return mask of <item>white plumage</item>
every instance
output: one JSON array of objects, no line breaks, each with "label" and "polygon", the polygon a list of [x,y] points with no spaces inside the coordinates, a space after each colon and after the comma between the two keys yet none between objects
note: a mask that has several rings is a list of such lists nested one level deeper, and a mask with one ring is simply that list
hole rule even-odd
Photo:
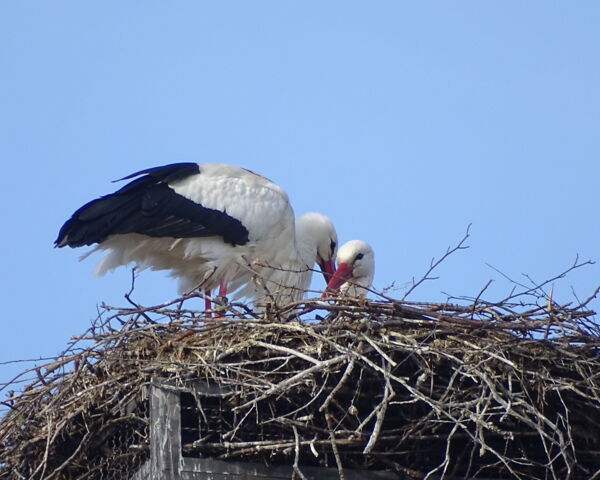
[{"label": "white plumage", "polygon": [[321,214],[309,214],[296,220],[286,193],[270,180],[246,169],[224,164],[198,164],[184,163],[151,168],[126,177],[135,179],[116,192],[92,201],[77,210],[62,228],[56,241],[58,248],[67,245],[74,247],[97,244],[91,253],[98,250],[106,251],[107,255],[96,266],[96,274],[101,275],[119,266],[135,263],[138,267],[156,270],[168,270],[179,279],[179,290],[183,292],[202,287],[207,293],[218,287],[220,296],[239,288],[242,293],[263,301],[267,292],[278,302],[299,298],[310,280],[310,269],[317,260],[325,271],[332,273],[337,238],[332,223]]},{"label": "white plumage", "polygon": [[351,240],[342,245],[339,249],[336,258],[337,267],[335,272],[329,281],[323,296],[327,296],[329,292],[339,291],[342,295],[351,297],[364,296],[371,287],[373,281],[375,269],[374,254],[373,250],[369,244],[361,240]]},{"label": "white plumage", "polygon": [[325,276],[326,283],[334,272],[333,260],[337,245],[337,237],[335,229],[329,218],[319,213],[311,212],[298,217],[295,222],[295,246],[293,254],[288,254],[279,259],[281,263],[271,263],[267,265],[261,265],[258,261],[254,266],[255,275],[254,282],[249,282],[246,287],[238,295],[252,297],[257,305],[273,302],[282,305],[301,299],[309,287],[315,262],[319,265]]}]

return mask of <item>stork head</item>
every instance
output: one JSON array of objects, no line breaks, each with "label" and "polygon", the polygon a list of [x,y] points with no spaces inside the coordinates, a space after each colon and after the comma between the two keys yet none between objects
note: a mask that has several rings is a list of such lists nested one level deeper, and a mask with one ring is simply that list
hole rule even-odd
[{"label": "stork head", "polygon": [[308,260],[307,265],[312,268],[315,261],[319,266],[325,278],[326,284],[330,280],[335,270],[334,263],[338,243],[336,231],[330,219],[326,216],[322,214],[314,212],[310,212],[302,215],[296,219],[296,236],[299,249],[304,257]]},{"label": "stork head", "polygon": [[360,240],[351,240],[342,245],[338,251],[336,260],[338,265],[337,269],[329,281],[323,296],[339,290],[346,296],[360,296],[366,293],[365,289],[370,288],[374,277],[374,254],[373,250],[369,244]]}]

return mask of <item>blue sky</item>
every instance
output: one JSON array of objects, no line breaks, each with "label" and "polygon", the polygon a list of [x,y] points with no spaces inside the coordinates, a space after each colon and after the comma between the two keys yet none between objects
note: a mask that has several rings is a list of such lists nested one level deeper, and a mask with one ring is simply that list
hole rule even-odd
[{"label": "blue sky", "polygon": [[[470,249],[456,253],[438,269],[439,280],[425,284],[412,295],[413,300],[444,301],[447,295],[475,296],[489,279],[494,281],[484,297],[492,301],[505,295],[512,286],[486,263],[523,282],[523,272],[540,281],[566,269],[575,258],[600,260],[599,180],[600,136],[600,4],[592,1],[568,2],[350,2],[204,2],[200,1],[4,2],[0,7],[0,147],[4,180],[0,195],[3,222],[1,284],[3,310],[0,326],[0,383],[32,364],[3,362],[56,355],[74,334],[82,333],[97,314],[99,304],[126,305],[122,295],[130,289],[130,272],[123,270],[99,279],[91,275],[97,256],[78,263],[82,250],[54,249],[52,244],[61,225],[80,205],[115,188],[111,181],[143,168],[180,161],[225,162],[247,167],[271,178],[286,189],[298,214],[315,209],[332,217],[342,241],[360,237],[373,245],[377,258],[376,289],[395,283],[394,296],[400,297],[412,278],[422,275],[430,260],[458,241],[471,223]],[[145,305],[161,303],[176,296],[176,281],[148,271],[139,277],[134,298]],[[572,300],[571,287],[584,298],[600,283],[599,264],[578,271],[554,284],[554,298],[560,302]]]}]

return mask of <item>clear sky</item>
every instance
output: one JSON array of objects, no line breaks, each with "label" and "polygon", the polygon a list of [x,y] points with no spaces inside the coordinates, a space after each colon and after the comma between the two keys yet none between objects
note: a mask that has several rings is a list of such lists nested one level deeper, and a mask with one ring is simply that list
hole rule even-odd
[{"label": "clear sky", "polygon": [[[84,332],[101,304],[126,305],[123,295],[130,287],[130,272],[125,269],[98,279],[91,274],[98,256],[77,262],[84,250],[53,249],[58,228],[80,205],[117,187],[109,182],[146,167],[181,161],[224,162],[244,166],[268,176],[286,189],[297,213],[318,210],[332,217],[342,241],[357,238],[369,241],[376,251],[376,289],[395,284],[394,296],[400,297],[413,277],[417,277],[472,224],[468,250],[456,253],[436,272],[441,278],[420,287],[411,298],[415,300],[445,301],[446,295],[475,296],[488,280],[495,280],[484,297],[492,301],[505,295],[512,286],[486,263],[523,282],[523,272],[540,281],[566,269],[579,253],[581,260],[600,260],[599,182],[600,178],[600,2],[362,1],[284,2],[280,1],[137,1],[7,1],[0,3],[0,154],[3,178],[0,201],[2,224],[0,362],[57,355],[72,335]],[[134,298],[146,306],[175,298],[176,281],[149,271],[139,277]],[[554,285],[554,299],[562,303],[572,299],[571,287],[584,298],[600,283],[600,265],[581,269]],[[0,364],[0,383],[31,364]],[[322,289],[320,276],[313,285]]]}]

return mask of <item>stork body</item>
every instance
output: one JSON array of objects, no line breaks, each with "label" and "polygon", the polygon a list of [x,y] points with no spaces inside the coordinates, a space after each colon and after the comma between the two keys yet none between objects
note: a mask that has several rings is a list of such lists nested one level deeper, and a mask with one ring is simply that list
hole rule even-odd
[{"label": "stork body", "polygon": [[373,281],[375,267],[373,250],[369,244],[361,240],[352,240],[347,242],[339,248],[336,258],[337,268],[334,274],[329,281],[323,296],[327,296],[331,292],[339,291],[342,295],[352,297],[365,296]]},{"label": "stork body", "polygon": [[[179,279],[179,291],[184,292],[200,287],[208,292],[218,287],[221,295],[226,294],[230,286],[240,287],[248,283],[255,275],[254,265],[284,266],[301,257],[297,248],[294,215],[286,193],[277,185],[264,177],[242,168],[225,164],[213,164],[179,163],[143,170],[122,179],[134,179],[116,192],[92,201],[77,210],[61,229],[55,243],[57,247],[69,246],[74,247],[98,244],[86,256],[98,250],[108,251],[107,255],[96,265],[95,274],[101,275],[119,266],[135,263],[139,268],[170,271],[173,276]],[[332,258],[327,258],[323,267],[332,270]],[[297,277],[287,278],[288,286],[299,281]]]}]

